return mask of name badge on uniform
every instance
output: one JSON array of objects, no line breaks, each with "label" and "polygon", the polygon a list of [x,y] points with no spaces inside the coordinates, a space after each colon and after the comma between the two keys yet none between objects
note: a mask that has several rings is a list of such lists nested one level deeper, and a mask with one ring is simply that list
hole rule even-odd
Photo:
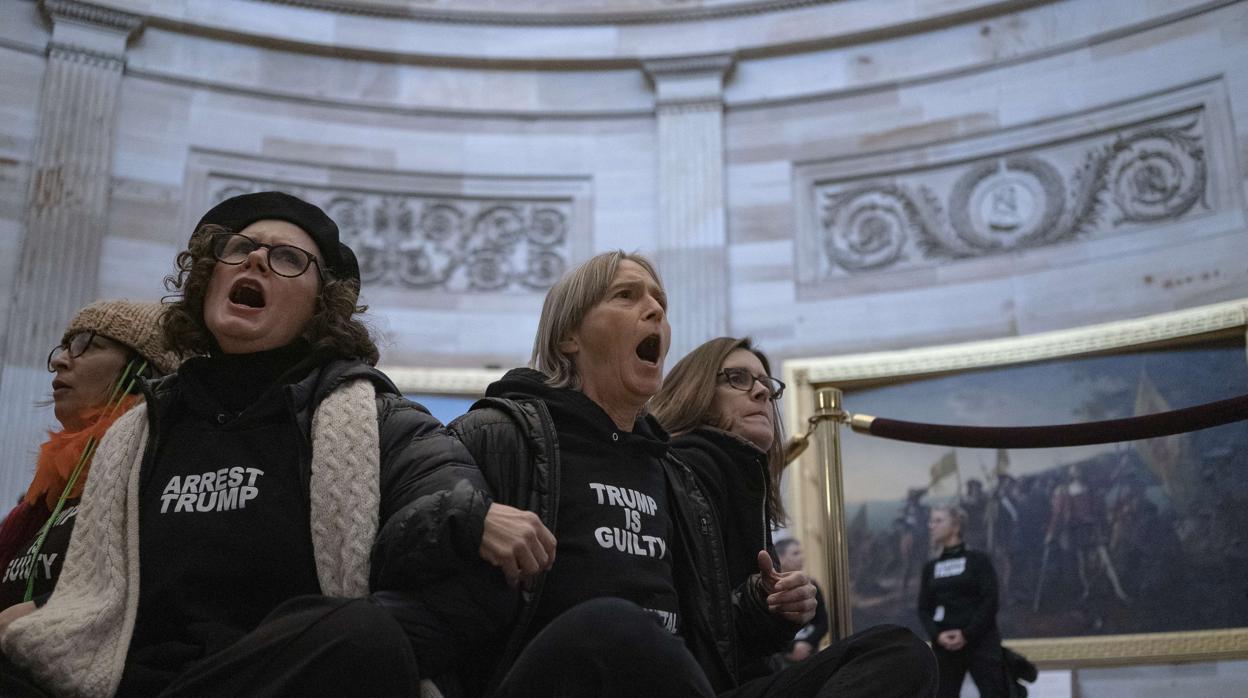
[{"label": "name badge on uniform", "polygon": [[966,570],[966,557],[959,557],[940,561],[937,562],[934,569],[934,578],[937,579],[960,575]]},{"label": "name badge on uniform", "polygon": [[945,614],[945,607],[941,605],[937,606],[933,615],[933,621],[940,622],[944,620]]}]

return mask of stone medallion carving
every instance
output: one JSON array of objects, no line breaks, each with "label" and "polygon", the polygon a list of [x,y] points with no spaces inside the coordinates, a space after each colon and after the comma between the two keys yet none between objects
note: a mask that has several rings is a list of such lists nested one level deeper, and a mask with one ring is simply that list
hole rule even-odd
[{"label": "stone medallion carving", "polygon": [[356,252],[363,284],[414,289],[440,289],[459,292],[501,292],[515,289],[545,291],[563,274],[569,257],[571,201],[484,200],[303,187],[217,176],[210,179],[212,204],[241,193],[282,188],[321,206],[339,224],[342,240]]},{"label": "stone medallion carving", "polygon": [[[812,186],[818,225],[806,249],[821,256],[817,263],[798,259],[805,282],[881,271],[932,266],[943,260],[981,257],[1112,235],[1180,219],[1206,209],[1210,167],[1207,163],[1203,117],[1191,114],[1160,119],[1135,126],[1013,152],[884,177],[876,175],[830,182],[799,173]],[[832,170],[832,166],[809,165],[813,172]]]},{"label": "stone medallion carving", "polygon": [[1181,216],[1201,200],[1205,192],[1207,172],[1200,137],[1193,133],[1194,122],[1178,128],[1159,128],[1145,129],[1115,143],[1111,150],[1113,179],[1109,186],[1113,199],[1121,214],[1114,222],[1153,222]]},{"label": "stone medallion carving", "polygon": [[1052,242],[1061,235],[1059,226],[1065,206],[1065,190],[1062,176],[1054,166],[1037,157],[1015,156],[984,162],[971,166],[954,185],[948,202],[949,222],[957,238],[973,252],[986,253]]}]

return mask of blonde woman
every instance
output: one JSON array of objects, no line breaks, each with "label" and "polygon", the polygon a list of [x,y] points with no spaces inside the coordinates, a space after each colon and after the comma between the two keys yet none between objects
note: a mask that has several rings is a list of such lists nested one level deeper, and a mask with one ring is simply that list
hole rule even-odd
[{"label": "blonde woman", "polygon": [[966,673],[970,672],[981,696],[1004,698],[1008,693],[1000,636],[997,626],[998,594],[996,574],[989,557],[984,553],[966,548],[962,538],[967,519],[967,513],[958,505],[933,508],[929,520],[930,541],[941,549],[940,557],[927,563],[922,574],[918,606],[920,619],[929,634],[939,668],[938,698],[957,698]]},{"label": "blonde woman", "polygon": [[[518,619],[503,650],[484,659],[497,697],[544,695],[644,696],[783,696],[824,695],[881,697],[922,695],[935,678],[926,646],[907,631],[883,634],[773,676],[752,679],[741,673],[741,660],[763,636],[784,643],[814,613],[813,589],[771,571],[753,573],[745,583],[731,584],[717,512],[701,480],[669,447],[667,433],[645,406],[662,386],[663,363],[670,343],[666,293],[655,267],[644,257],[618,251],[596,255],[560,280],[547,295],[534,344],[532,368],[512,370],[487,389],[487,397],[450,426],[480,466],[496,499],[534,511],[558,540],[545,572],[516,579],[530,591],[517,599]],[[878,661],[915,663],[900,677]],[[875,673],[887,677],[888,686],[869,680]]]}]

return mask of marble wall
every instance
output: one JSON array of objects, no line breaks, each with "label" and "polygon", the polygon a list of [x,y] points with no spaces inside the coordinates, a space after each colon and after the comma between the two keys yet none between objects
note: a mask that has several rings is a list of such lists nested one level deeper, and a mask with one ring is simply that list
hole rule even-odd
[{"label": "marble wall", "polygon": [[[770,45],[738,15],[677,23],[699,39],[687,49],[722,49],[712,120],[685,132],[675,128],[672,80],[654,69],[660,51],[677,52],[663,21],[615,26],[611,42],[596,43],[613,24],[484,26],[381,13],[354,17],[275,2],[163,3],[111,0],[106,5],[142,18],[146,27],[128,48],[117,111],[108,220],[104,234],[96,294],[158,297],[174,251],[226,180],[315,192],[325,200],[356,200],[356,232],[396,246],[418,244],[399,228],[442,206],[468,230],[479,213],[499,206],[556,212],[568,227],[559,255],[531,258],[549,274],[596,251],[616,247],[656,254],[672,270],[667,281],[697,309],[673,311],[699,333],[753,334],[781,358],[892,348],[1033,332],[1184,307],[1243,295],[1248,269],[1224,263],[1242,251],[1244,122],[1245,11],[1239,2],[963,2],[943,15],[929,4],[827,3],[762,12],[772,30]],[[390,365],[480,366],[524,361],[542,285],[472,286],[463,277],[448,284],[368,283],[365,296],[375,309]],[[7,117],[0,127],[0,245],[19,250],[49,25],[35,2],[8,0],[0,33]],[[354,56],[364,35],[383,30],[391,44],[406,36],[414,45]],[[455,51],[423,41],[437,28],[463,33]],[[0,257],[0,282],[12,289],[17,253]],[[409,203],[392,222],[381,209],[396,195]],[[482,50],[475,62],[456,57],[475,41]],[[545,31],[567,40],[532,48]],[[509,262],[528,265],[531,255],[521,248]],[[0,308],[5,325],[12,306],[6,294]],[[697,154],[719,142],[721,156]]]},{"label": "marble wall", "polygon": [[[887,0],[593,3],[583,13],[540,3],[286,2],[282,0],[41,0],[0,0],[0,325],[9,339],[4,357],[0,501],[11,501],[29,478],[31,455],[48,415],[28,416],[39,389],[8,376],[37,369],[59,331],[31,325],[20,299],[31,282],[49,291],[68,275],[92,280],[88,297],[160,298],[174,256],[203,210],[231,192],[286,188],[327,206],[361,254],[384,366],[482,368],[526,362],[544,290],[558,273],[599,251],[618,247],[654,255],[663,266],[679,324],[677,354],[712,333],[751,334],[778,359],[900,348],[1035,333],[1247,297],[1248,3],[1241,0]],[[94,217],[94,263],[70,259],[34,281],[20,260],[38,245],[33,201],[41,131],[58,116],[47,95],[84,100],[50,77],[58,49],[99,53],[93,34],[104,10],[134,19],[140,28],[122,39],[120,81],[110,113],[76,148],[106,143],[108,197]]]}]

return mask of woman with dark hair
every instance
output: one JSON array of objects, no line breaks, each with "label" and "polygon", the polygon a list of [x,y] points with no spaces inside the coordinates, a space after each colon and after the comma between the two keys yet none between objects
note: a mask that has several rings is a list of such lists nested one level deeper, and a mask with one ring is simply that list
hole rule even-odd
[{"label": "woman with dark hair", "polygon": [[[676,364],[649,405],[650,413],[672,434],[671,451],[694,471],[702,482],[719,517],[730,580],[735,587],[756,573],[777,575],[773,561],[777,559],[771,529],[783,523],[784,513],[778,486],[784,464],[782,428],[776,402],[783,393],[784,383],[770,376],[770,361],[748,338],[719,337],[697,347]],[[749,645],[742,647],[748,654],[742,658],[744,676],[755,676],[770,673],[764,658],[781,648]]]},{"label": "woman with dark hair", "polygon": [[147,403],[117,422],[102,443],[57,591],[45,607],[13,623],[0,639],[5,655],[57,695],[413,695],[419,635],[411,632],[425,611],[405,593],[489,555],[491,501],[468,454],[424,409],[403,399],[389,379],[372,367],[379,353],[357,317],[358,268],[351,250],[339,242],[337,225],[317,207],[285,193],[265,192],[230,198],[205,214],[168,283],[181,292],[164,322],[169,344],[180,352],[206,354],[186,361],[177,374],[149,387]]},{"label": "woman with dark hair", "polygon": [[162,309],[159,304],[106,299],[90,304],[74,315],[59,344],[48,353],[47,370],[54,375],[51,385],[54,416],[61,425],[40,448],[34,478],[24,497],[0,525],[0,632],[14,619],[32,611],[50,596],[61,570],[81,498],[91,467],[95,447],[110,425],[143,399],[139,384],[143,378],[159,377],[173,370],[177,362],[165,349],[159,324]]},{"label": "woman with dark hair", "polygon": [[775,402],[782,396],[785,385],[772,376],[768,356],[753,346],[751,338],[720,337],[702,344],[679,361],[665,379],[662,388],[649,404],[650,413],[673,435],[672,448],[703,478],[729,526],[725,541],[730,559],[742,549],[750,548],[749,558],[737,566],[756,572],[756,555],[763,550],[774,551],[770,530],[783,525],[785,516],[779,490],[780,476],[784,466],[783,425]]}]

